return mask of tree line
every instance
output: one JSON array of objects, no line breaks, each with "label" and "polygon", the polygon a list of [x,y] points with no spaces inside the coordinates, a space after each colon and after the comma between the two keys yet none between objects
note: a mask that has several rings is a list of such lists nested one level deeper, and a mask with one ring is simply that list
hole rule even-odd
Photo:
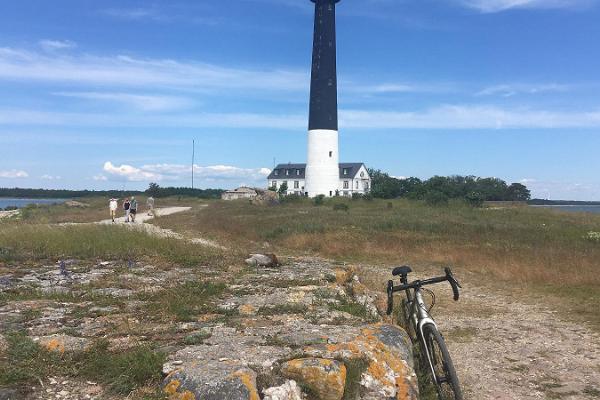
[{"label": "tree line", "polygon": [[145,194],[159,198],[173,196],[185,196],[196,197],[206,199],[215,199],[220,197],[224,190],[218,189],[194,189],[182,187],[161,187],[155,183],[151,183],[146,191],[132,190],[123,191],[119,190],[109,190],[105,191],[99,190],[66,190],[44,189],[6,188],[0,188],[0,197],[11,198],[46,199],[64,199],[90,197],[123,198],[128,196]]},{"label": "tree line", "polygon": [[432,204],[441,204],[446,203],[451,199],[461,199],[475,206],[482,205],[484,201],[530,201],[531,193],[525,185],[518,183],[508,184],[499,178],[483,178],[472,176],[461,176],[457,175],[445,177],[441,176],[435,176],[427,180],[423,180],[413,177],[405,179],[395,178],[384,172],[372,169],[369,171],[372,181],[371,196],[384,199],[403,198],[424,200]]},{"label": "tree line", "polygon": [[148,196],[152,196],[157,198],[175,196],[187,196],[205,199],[219,199],[224,191],[221,189],[195,189],[184,187],[161,187],[155,183],[151,183],[145,192]]}]

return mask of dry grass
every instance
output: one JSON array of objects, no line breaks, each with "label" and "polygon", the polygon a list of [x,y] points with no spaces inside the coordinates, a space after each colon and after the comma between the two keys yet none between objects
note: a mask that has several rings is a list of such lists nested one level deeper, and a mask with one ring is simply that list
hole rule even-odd
[{"label": "dry grass", "polygon": [[[475,272],[486,284],[516,284],[515,290],[532,291],[541,295],[542,300],[559,306],[584,320],[600,324],[600,244],[586,239],[587,231],[600,232],[600,215],[569,213],[534,208],[474,209],[457,204],[441,208],[432,208],[419,203],[401,200],[392,201],[392,208],[388,206],[389,201],[356,201],[338,199],[327,202],[324,206],[315,206],[309,201],[299,201],[272,207],[254,206],[245,201],[233,202],[212,202],[205,210],[195,209],[188,213],[170,216],[156,221],[160,226],[213,239],[234,248],[249,252],[263,250],[292,255],[315,255],[348,262],[361,263],[386,267],[406,263],[413,265],[451,265],[459,271]],[[342,213],[332,210],[335,202],[346,202],[350,211]]]},{"label": "dry grass", "polygon": [[558,282],[570,285],[600,285],[600,245],[584,238],[588,231],[600,231],[600,215],[569,214],[537,209],[521,208],[495,210],[470,208],[457,205],[445,208],[432,208],[410,201],[394,201],[391,209],[387,207],[387,201],[346,201],[350,208],[348,214],[334,211],[331,203],[317,208],[306,200],[275,207],[254,206],[244,202],[213,202],[208,209],[163,218],[157,222],[160,226],[204,236],[251,251],[263,247],[266,242],[278,252],[313,254],[345,261],[389,265],[400,263],[431,263],[449,264],[492,275],[496,278],[524,283],[551,284]]}]

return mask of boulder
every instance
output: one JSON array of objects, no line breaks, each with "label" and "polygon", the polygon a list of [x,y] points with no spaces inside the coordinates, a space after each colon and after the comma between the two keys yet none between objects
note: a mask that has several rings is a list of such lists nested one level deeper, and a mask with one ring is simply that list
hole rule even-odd
[{"label": "boulder", "polygon": [[256,386],[256,373],[250,369],[246,368],[233,368],[229,367],[213,368],[198,364],[200,365],[183,370],[176,371],[168,376],[163,388],[164,392],[169,396],[169,400],[194,400],[198,399],[207,400],[219,400],[223,399],[234,400],[260,400]]},{"label": "boulder", "polygon": [[256,382],[257,372],[269,372],[278,361],[289,356],[292,349],[267,345],[264,338],[240,335],[234,328],[220,327],[214,327],[211,338],[205,339],[204,344],[186,347],[176,352],[163,367],[163,372],[168,374],[163,383],[164,390],[173,399],[184,398],[210,400],[224,399],[233,400],[259,400]]},{"label": "boulder", "polygon": [[282,386],[273,387],[263,390],[264,397],[263,400],[303,400],[302,392],[297,384],[294,380],[288,380]]},{"label": "boulder", "polygon": [[295,379],[302,383],[320,400],[341,400],[344,394],[345,383],[346,379],[346,368],[344,364],[336,360],[316,358],[305,358],[291,360],[283,364],[281,370],[282,375],[286,377]]},{"label": "boulder", "polygon": [[343,360],[364,367],[360,374],[359,391],[361,400],[370,400],[394,398],[400,400],[418,400],[418,387],[417,378],[413,368],[412,345],[405,331],[393,325],[381,324],[364,327],[360,334],[352,340],[335,344],[319,344],[304,348],[304,354],[314,357]]},{"label": "boulder", "polygon": [[244,261],[249,265],[254,267],[259,266],[270,268],[279,267],[280,264],[277,258],[274,254],[265,254],[267,255],[259,254],[251,254],[249,258]]},{"label": "boulder", "polygon": [[57,334],[55,335],[45,336],[41,337],[37,340],[40,346],[51,352],[57,352],[61,354],[84,351],[88,349],[91,343],[89,339],[70,336],[66,335]]}]

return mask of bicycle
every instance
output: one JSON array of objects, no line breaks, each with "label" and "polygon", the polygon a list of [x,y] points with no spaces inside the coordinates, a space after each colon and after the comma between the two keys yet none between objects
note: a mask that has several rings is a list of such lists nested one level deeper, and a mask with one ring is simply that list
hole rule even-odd
[{"label": "bicycle", "polygon": [[[402,312],[408,333],[413,342],[418,341],[422,350],[421,354],[426,365],[428,365],[430,374],[440,400],[462,400],[463,398],[458,378],[445,342],[430,313],[435,303],[435,294],[424,286],[448,281],[452,288],[455,302],[459,300],[460,295],[459,290],[460,284],[454,277],[450,268],[445,268],[445,276],[408,282],[408,274],[413,271],[409,266],[395,267],[392,272],[392,276],[400,276],[401,285],[395,286],[393,280],[388,280],[387,291],[388,298],[387,309],[387,314],[391,316],[394,306],[394,293],[404,291],[407,298],[402,300]],[[432,305],[428,308],[423,298],[422,290],[429,292],[433,297]]]}]

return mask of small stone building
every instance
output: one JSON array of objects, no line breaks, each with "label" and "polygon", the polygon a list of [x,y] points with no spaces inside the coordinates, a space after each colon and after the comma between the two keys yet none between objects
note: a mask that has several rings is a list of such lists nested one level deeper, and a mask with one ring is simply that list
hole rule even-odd
[{"label": "small stone building", "polygon": [[222,200],[229,200],[248,199],[252,199],[256,198],[258,193],[255,189],[247,187],[239,187],[239,188],[232,190],[227,191],[222,194]]}]

